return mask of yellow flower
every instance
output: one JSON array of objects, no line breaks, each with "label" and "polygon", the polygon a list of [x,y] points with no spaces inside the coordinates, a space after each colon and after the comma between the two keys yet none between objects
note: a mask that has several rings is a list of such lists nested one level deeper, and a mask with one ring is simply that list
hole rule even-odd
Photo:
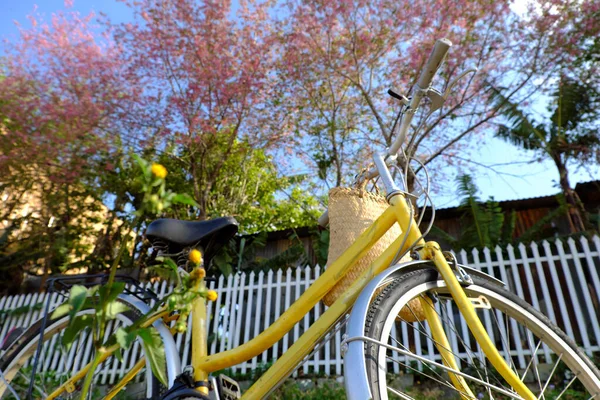
[{"label": "yellow flower", "polygon": [[214,301],[217,299],[218,295],[215,290],[208,290],[206,294],[206,298],[210,301]]},{"label": "yellow flower", "polygon": [[194,280],[196,280],[204,278],[206,275],[206,273],[204,269],[202,268],[196,268],[191,272],[190,277]]},{"label": "yellow flower", "polygon": [[151,170],[154,176],[158,178],[163,179],[167,176],[167,170],[163,165],[156,163],[152,165]]},{"label": "yellow flower", "polygon": [[186,332],[187,328],[187,323],[183,321],[179,321],[175,324],[175,328],[176,332],[181,333],[182,333]]},{"label": "yellow flower", "polygon": [[199,250],[195,249],[194,249],[190,251],[189,255],[189,259],[193,264],[197,265],[201,263],[202,261],[202,254]]}]

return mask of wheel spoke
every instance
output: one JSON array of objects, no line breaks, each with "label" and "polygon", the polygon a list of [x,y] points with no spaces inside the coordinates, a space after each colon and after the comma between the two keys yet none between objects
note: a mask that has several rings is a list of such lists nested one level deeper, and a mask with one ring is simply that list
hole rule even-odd
[{"label": "wheel spoke", "polygon": [[[445,346],[436,340],[433,336],[428,333],[426,328],[421,321],[417,321],[421,329],[415,328],[416,331],[432,341],[436,348],[442,348],[450,353],[460,361],[467,363],[467,359],[464,359],[451,348]],[[416,318],[416,316],[409,304],[408,307]],[[442,316],[441,320],[444,321],[443,315]],[[443,314],[442,310],[440,313]],[[435,310],[437,314],[437,310],[433,309]],[[457,334],[456,336],[461,336]]]},{"label": "wheel spoke", "polygon": [[[468,397],[468,394],[458,389],[449,382],[447,381],[442,381],[443,378],[438,374],[440,378],[440,380],[430,377],[433,380],[443,385],[444,386],[451,388],[458,391],[459,393]],[[391,359],[390,361],[399,363],[399,364],[404,366],[408,369],[415,371],[417,373],[421,373],[418,370],[406,364],[404,364],[395,360]],[[392,389],[388,387],[388,391]]]},{"label": "wheel spoke", "polygon": [[[521,379],[523,380],[527,374],[529,368],[533,363],[534,370],[538,384],[538,387],[541,392],[542,385],[538,367],[537,356],[537,352],[541,344],[541,340],[539,341],[537,346],[536,346],[535,350],[532,350],[532,336],[530,332],[526,333],[527,338],[528,346],[531,353],[531,359]],[[542,399],[546,399],[545,398],[542,393]]]},{"label": "wheel spoke", "polygon": [[0,369],[0,379],[6,387],[17,400],[20,400],[20,398],[15,390],[12,386],[6,379],[3,372]]},{"label": "wheel spoke", "polygon": [[550,375],[544,386],[538,399],[539,400],[543,398],[545,391],[549,384],[553,375],[563,356],[563,354],[561,353],[558,358],[552,370],[551,371]]},{"label": "wheel spoke", "polygon": [[[376,400],[389,397],[410,398],[402,394],[402,387],[389,387],[386,396],[384,384],[392,386],[400,382],[387,375],[404,371],[420,377],[421,387],[431,390],[443,389],[446,394],[449,387],[462,398],[480,397],[484,394],[487,399],[521,398],[505,380],[485,356],[481,347],[466,327],[465,320],[443,282],[431,276],[429,281],[412,273],[396,278],[399,292],[388,291],[385,297],[378,299],[377,310],[372,313],[370,326],[377,327],[377,337],[350,338],[353,340],[364,340],[369,353],[380,358],[371,358],[369,362],[378,362],[384,369],[368,368],[368,374],[376,379],[378,390],[371,390]],[[571,397],[573,392],[578,398],[599,398],[594,393],[600,393],[600,378],[589,373],[590,369],[595,370],[557,328],[538,312],[534,310],[521,299],[499,287],[474,283],[465,289],[469,298],[486,297],[490,307],[476,309],[477,316],[489,331],[490,338],[502,353],[508,367],[526,382],[538,400]],[[410,301],[426,295],[433,301],[424,305],[437,314],[448,340],[445,346],[435,339],[428,321],[416,318],[413,324],[395,318],[405,306],[405,313],[415,316],[421,313],[410,307]],[[449,363],[446,357],[453,357],[457,362],[456,368],[448,368]],[[413,280],[418,283],[412,284],[408,280]],[[462,378],[457,382],[454,376]],[[549,358],[549,354],[558,354]]]},{"label": "wheel spoke", "polygon": [[575,380],[576,379],[578,378],[578,375],[575,375],[569,382],[567,385],[558,396],[556,399],[560,399],[562,396],[568,389]]},{"label": "wheel spoke", "polygon": [[[70,375],[88,364],[88,359],[93,356],[93,344],[89,332],[80,331],[69,349],[61,345],[65,330],[69,325],[70,317],[66,316],[52,321],[45,326],[46,331],[42,334],[39,330],[40,323],[32,325],[25,337],[18,343],[19,347],[7,349],[0,360],[0,367],[3,373],[0,379],[0,399],[24,397],[27,392],[29,384],[34,383],[34,397],[44,398],[68,381]],[[111,355],[95,370],[89,396],[94,396],[93,392],[100,386],[105,386],[108,390],[113,384],[113,373],[126,366],[124,361],[119,360],[115,355]],[[147,398],[147,394],[154,396],[153,391],[157,384],[156,378],[140,373],[131,383],[131,388],[136,390],[128,392],[128,396],[133,399]],[[101,336],[106,339],[120,327],[129,325],[134,321],[129,314],[119,314],[116,319],[110,321]],[[41,347],[37,372],[33,378],[31,372],[36,350],[39,344]],[[73,393],[61,393],[61,398],[69,399],[80,398],[79,393],[76,389]],[[83,309],[79,315],[86,315],[94,313],[95,309]],[[81,379],[75,386],[80,388]],[[39,343],[40,337],[44,338],[43,342]],[[133,355],[127,354],[130,360]],[[142,357],[143,352],[136,355]]]},{"label": "wheel spoke", "polygon": [[[413,370],[419,374],[423,374],[423,372],[419,370],[409,366],[408,364],[404,364],[398,360],[394,360],[393,358],[390,358],[390,361],[397,363],[397,364],[406,366],[409,369]],[[425,366],[441,380],[442,376],[437,373],[428,363],[425,363]],[[397,340],[395,339],[390,335],[390,338],[400,346],[406,351],[409,351],[409,349]]]},{"label": "wheel spoke", "polygon": [[387,387],[389,388],[387,389],[402,399],[407,400],[413,400],[415,399],[407,395],[392,388]]}]

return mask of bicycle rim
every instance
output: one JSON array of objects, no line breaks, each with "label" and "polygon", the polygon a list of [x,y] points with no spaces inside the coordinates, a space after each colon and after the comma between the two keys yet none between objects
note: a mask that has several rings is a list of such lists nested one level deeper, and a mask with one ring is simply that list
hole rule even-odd
[{"label": "bicycle rim", "polygon": [[[68,350],[61,345],[62,336],[69,323],[69,317],[65,316],[48,322],[44,330],[44,338],[34,380],[33,398],[44,398],[65,382],[93,358],[93,346],[91,336],[87,330],[79,335]],[[0,399],[15,399],[13,391],[16,391],[20,398],[25,398],[31,378],[31,372],[40,336],[39,320],[35,325],[29,328],[4,354],[0,363]],[[122,362],[114,354],[100,364],[96,370],[90,392],[91,398],[101,398],[143,355],[143,347],[137,340],[129,351],[123,353]],[[149,367],[145,365],[135,377],[116,398],[131,399],[146,399],[158,394],[160,390],[160,384],[153,375]],[[132,312],[117,315],[117,319],[108,322],[105,334],[105,340],[120,327],[130,325],[138,316]],[[83,379],[81,379],[71,393],[63,392],[61,399],[79,399]],[[76,316],[95,313],[95,309],[83,309]],[[9,382],[10,388],[5,385]]]},{"label": "bicycle rim", "polygon": [[[437,343],[432,337],[427,321],[408,323],[398,319],[398,314],[405,306],[410,309],[409,301],[420,296],[429,296],[433,301],[435,310],[441,320],[455,358],[473,395],[480,399],[497,399],[520,398],[487,360],[468,328],[442,281],[437,281],[437,272],[421,270],[396,278],[375,300],[369,314],[365,335],[377,341],[386,343],[388,347],[366,342],[367,370],[374,399],[400,398],[407,399],[424,395],[447,398],[470,398],[468,393],[460,392],[452,385],[447,371],[439,366],[442,362]],[[513,294],[496,285],[475,277],[474,284],[466,289],[467,294],[478,307],[476,312],[488,330],[489,335],[511,368],[521,377],[536,396],[545,399],[579,399],[600,398],[600,374],[593,364],[570,339],[544,316]],[[413,386],[405,380],[414,376]]]}]

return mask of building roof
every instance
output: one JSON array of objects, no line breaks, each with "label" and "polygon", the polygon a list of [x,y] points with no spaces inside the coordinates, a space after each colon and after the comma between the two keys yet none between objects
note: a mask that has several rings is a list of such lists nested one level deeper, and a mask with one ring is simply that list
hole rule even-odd
[{"label": "building roof", "polygon": [[[559,204],[556,195],[551,195],[528,198],[502,201],[498,202],[499,206],[505,211],[544,208],[550,208],[557,207]],[[600,203],[600,181],[597,180],[579,183],[574,187],[576,192],[584,203],[594,205]],[[436,218],[451,218],[463,214],[459,207],[450,207],[442,209],[436,209]]]},{"label": "building roof", "polygon": [[[500,207],[505,211],[547,208],[553,208],[559,205],[556,195],[543,196],[528,198],[502,201],[498,202]],[[575,186],[575,190],[584,204],[593,208],[600,206],[600,180],[579,183]],[[299,227],[301,228],[290,229],[268,232],[267,236],[269,241],[286,239],[294,233],[301,237],[308,236],[313,227]],[[450,207],[442,209],[436,209],[436,219],[449,219],[459,217],[462,213],[459,207]]]}]

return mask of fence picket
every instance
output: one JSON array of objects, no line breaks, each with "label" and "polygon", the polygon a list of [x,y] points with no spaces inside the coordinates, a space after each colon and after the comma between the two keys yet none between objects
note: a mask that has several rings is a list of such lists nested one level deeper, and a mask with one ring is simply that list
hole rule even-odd
[{"label": "fence picket", "polygon": [[[583,311],[580,305],[578,294],[574,286],[573,280],[569,263],[566,255],[564,251],[563,243],[558,238],[555,242],[559,255],[562,266],[562,270],[565,275],[569,296],[575,311],[575,315],[583,315]],[[583,344],[587,354],[591,356],[590,341],[585,325],[585,321],[581,319],[576,319],[577,324],[582,338]]]},{"label": "fence picket", "polygon": [[569,316],[564,298],[560,284],[561,280],[559,280],[550,244],[548,241],[543,241],[542,245],[544,249],[555,290],[557,301],[558,299],[560,313],[562,318],[565,330],[568,336],[572,338],[574,337],[574,333],[571,324]]},{"label": "fence picket", "polygon": [[[517,294],[520,298],[525,298],[522,284],[520,278],[519,270],[516,264],[514,250],[513,246],[509,244],[507,248],[512,275]],[[511,322],[513,338],[517,351],[517,357],[519,364],[519,368],[525,368],[526,364],[522,345],[522,341],[520,335],[520,331],[515,320],[511,318]]]},{"label": "fence picket", "polygon": [[589,317],[589,321],[591,322],[595,337],[597,342],[600,337],[600,328],[598,324],[597,315],[591,300],[592,299],[586,280],[579,257],[575,242],[572,238],[568,238],[567,242],[574,262],[577,276],[579,280],[579,285],[583,295],[583,299],[587,309]]},{"label": "fence picket", "polygon": [[[535,308],[540,309],[553,321],[560,320],[568,336],[573,337],[576,330],[588,355],[600,351],[600,322],[597,309],[600,295],[600,276],[597,266],[600,262],[600,237],[594,236],[591,240],[581,237],[579,243],[572,239],[565,241],[543,242],[541,247],[533,242],[529,245],[520,244],[517,251],[511,246],[467,252],[463,250],[456,253],[462,263],[497,277],[509,285],[509,289],[521,297],[527,297]],[[254,273],[239,273],[210,283],[209,287],[218,293],[218,300],[207,304],[207,329],[211,335],[210,353],[226,350],[246,342],[256,336],[282,314],[320,275],[321,269],[300,266],[292,269]],[[522,368],[537,344],[533,337],[523,337],[515,325],[502,320],[500,312],[486,315],[482,322],[495,342],[499,333],[505,337],[500,350],[508,362]],[[0,331],[0,342],[11,328],[21,326],[27,327],[43,316],[43,310],[35,305],[49,301],[52,309],[65,299],[58,294],[53,294],[49,300],[45,294],[35,294],[0,297],[0,310],[13,310],[23,306],[32,308],[27,312],[5,316]],[[90,361],[92,353],[92,339],[86,336],[79,339],[67,353],[59,349],[56,337],[42,348],[43,362],[39,368],[63,371],[80,368]],[[281,353],[286,351],[314,321],[326,311],[327,307],[319,303],[274,346],[248,361],[234,367],[244,373],[256,368],[258,364],[271,362]],[[343,361],[340,352],[343,330],[337,332],[302,367],[305,374],[312,370],[339,375],[343,372]],[[414,348],[418,354],[439,359],[431,342],[423,349],[422,340],[431,333],[427,327],[416,323],[394,326],[392,334],[408,347]],[[136,341],[131,349],[123,353],[123,363],[112,362],[98,371],[97,378],[102,382],[113,382],[134,365],[141,351],[140,343]],[[451,348],[459,357],[470,357],[462,348],[477,349],[462,318],[461,323],[447,328],[456,332],[449,335]],[[191,339],[191,316],[186,334],[176,335],[176,342],[184,363],[189,363]],[[172,290],[172,286],[163,281],[145,284],[161,297]],[[544,344],[535,357],[552,360],[551,350]],[[406,357],[396,354],[393,370],[399,372]],[[445,316],[456,311],[442,306]],[[566,279],[561,280],[559,266]],[[481,351],[473,356],[482,357]]]},{"label": "fence picket", "polygon": [[[342,373],[342,358],[340,353],[342,337],[341,329],[339,330],[336,329],[335,338],[335,346],[334,351],[335,357],[336,375],[341,375]],[[342,323],[344,322],[340,322],[338,324]],[[407,324],[402,324],[405,325]]]},{"label": "fence picket", "polygon": [[[319,356],[320,351],[316,351],[313,359],[315,371],[319,371],[318,370],[320,363],[320,354]],[[319,319],[320,315],[320,309],[321,305],[319,301],[315,306],[314,309],[314,314],[315,312],[314,319],[315,321]],[[318,266],[314,269],[315,275],[315,281],[320,275],[320,269]],[[328,370],[329,370],[328,366],[330,365],[326,364],[326,373],[329,374]]]},{"label": "fence picket", "polygon": [[[311,269],[307,266],[304,270],[304,291],[306,291],[310,285],[310,275]],[[310,312],[311,314],[310,310],[304,317],[303,334],[309,328],[310,322]],[[307,359],[304,363],[303,366],[303,371],[306,375],[309,371],[309,366],[311,363],[311,361]]]},{"label": "fence picket", "polygon": [[[243,299],[243,284],[239,274],[235,274],[234,279],[234,283],[231,295],[232,301],[230,309],[230,317],[228,329],[227,342],[227,348],[231,348],[235,340],[235,336],[237,336],[239,342],[239,331],[237,328],[239,327],[240,323],[237,322],[239,315],[241,318],[241,310],[239,310],[240,301],[239,298],[242,297]],[[237,366],[233,366],[233,371],[237,371]]]},{"label": "fence picket", "polygon": [[[491,340],[495,343],[495,335],[494,331],[492,327],[492,322],[489,313],[484,313],[484,320],[483,322],[489,335]],[[487,265],[487,274],[493,274],[493,269],[491,259],[491,251],[486,246],[483,251],[485,262],[486,267]],[[463,338],[467,343],[469,347],[471,346],[470,341],[470,335],[466,335],[467,332],[469,332],[466,322],[463,317],[461,319],[461,328],[463,333]],[[478,265],[480,261],[478,255],[474,261]],[[485,360],[481,359],[482,363]]]},{"label": "fence picket", "polygon": [[[302,270],[301,266],[296,268],[295,281],[295,300],[296,300],[300,297],[301,293],[300,284],[301,286],[301,276]],[[295,324],[294,329],[294,337],[293,342],[295,343],[298,339],[300,335],[299,334],[300,323],[299,322]]]},{"label": "fence picket", "polygon": [[[286,277],[285,306],[285,310],[289,309],[291,302],[292,295],[291,288],[292,272],[292,268],[288,268],[286,271]],[[284,354],[287,351],[289,343],[289,338],[290,334],[289,332],[284,335],[283,339],[282,350]]]},{"label": "fence picket", "polygon": [[[253,317],[252,309],[254,293],[254,290],[256,287],[254,282],[255,278],[255,274],[253,270],[249,275],[248,280],[249,281],[248,298],[246,306],[246,315],[245,322],[244,339],[244,343],[248,341],[250,332],[251,321],[251,317]],[[242,374],[247,372],[248,363],[244,362],[241,369]]]},{"label": "fence picket", "polygon": [[222,311],[223,317],[223,321],[221,327],[222,331],[220,337],[219,351],[221,352],[226,350],[226,337],[228,337],[228,332],[230,313],[230,304],[232,304],[232,290],[231,290],[233,283],[234,278],[233,275],[229,275],[227,279],[227,283],[223,290],[225,292],[224,296],[225,300],[224,307]]},{"label": "fence picket", "polygon": [[[554,310],[551,299],[547,283],[546,282],[546,278],[539,252],[538,244],[534,243],[531,243],[532,252],[534,257],[538,279],[539,279],[539,285],[541,288],[546,309],[545,315],[549,317],[552,321],[556,321]],[[542,346],[546,360],[550,360],[550,352],[548,346],[544,343]]]},{"label": "fence picket", "polygon": [[[502,317],[499,311],[496,311],[495,320],[496,324],[498,328],[501,332],[501,337],[505,339],[502,341],[505,347],[505,351],[504,355],[507,362],[514,364],[511,356],[510,339],[508,335],[508,330],[502,322],[501,324]],[[495,249],[496,256],[498,260],[499,266],[499,271],[500,279],[510,288],[507,272],[506,271],[502,249],[500,246],[496,246]]]},{"label": "fence picket", "polygon": [[531,304],[535,308],[539,310],[539,303],[536,288],[536,286],[533,281],[532,269],[530,266],[528,258],[527,250],[524,244],[522,243],[518,246],[521,257],[523,264],[523,269],[526,276],[526,280],[531,298]]},{"label": "fence picket", "polygon": [[[270,325],[271,299],[273,272],[273,270],[269,270],[267,274],[266,297],[265,305],[266,303],[266,309],[264,315],[264,321],[263,330],[266,330]],[[262,354],[262,364],[266,364],[270,361],[268,357],[268,348]]]},{"label": "fence picket", "polygon": [[[260,271],[258,276],[259,280],[258,283],[258,287],[256,307],[256,312],[253,314],[256,318],[254,324],[254,337],[258,336],[260,327],[260,319],[262,303],[262,297],[264,276],[264,272]],[[254,357],[252,360],[252,370],[256,369],[258,361],[258,357]]]},{"label": "fence picket", "polygon": [[591,276],[595,291],[597,300],[600,296],[600,279],[598,275],[598,271],[593,260],[593,256],[589,246],[589,242],[585,236],[582,236],[580,239],[584,253],[588,266],[587,270],[588,270]]},{"label": "fence picket", "polygon": [[[279,269],[276,275],[276,283],[275,306],[275,312],[274,321],[278,319],[280,315],[281,301],[281,290],[283,282],[282,283],[282,278],[283,270]],[[279,342],[281,341],[277,341],[273,347],[273,359],[278,358]]]}]

